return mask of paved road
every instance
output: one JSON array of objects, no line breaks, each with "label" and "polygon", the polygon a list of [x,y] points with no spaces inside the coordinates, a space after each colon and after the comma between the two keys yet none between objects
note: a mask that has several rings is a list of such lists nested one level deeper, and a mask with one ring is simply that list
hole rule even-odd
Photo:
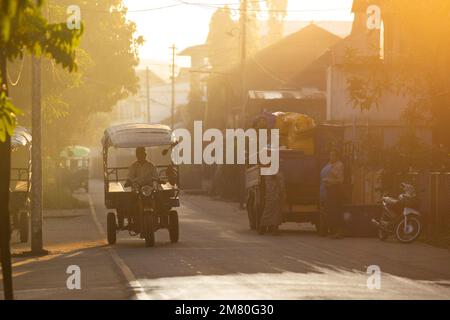
[{"label": "paved road", "polygon": [[[167,230],[157,231],[157,244],[155,248],[145,248],[143,241],[123,233],[119,234],[118,243],[111,252],[119,270],[132,288],[132,294],[139,299],[430,299],[450,299],[450,254],[448,250],[435,248],[421,243],[402,245],[393,241],[384,243],[374,239],[349,238],[340,241],[317,237],[311,229],[292,224],[285,225],[280,236],[259,236],[249,230],[245,212],[237,208],[236,204],[213,200],[205,196],[183,195],[182,206],[179,211],[181,232],[180,244],[170,244]],[[92,213],[99,229],[106,230],[106,217],[100,185],[91,193]],[[367,268],[373,265],[379,266],[381,273],[381,289],[371,289],[367,287]]]}]

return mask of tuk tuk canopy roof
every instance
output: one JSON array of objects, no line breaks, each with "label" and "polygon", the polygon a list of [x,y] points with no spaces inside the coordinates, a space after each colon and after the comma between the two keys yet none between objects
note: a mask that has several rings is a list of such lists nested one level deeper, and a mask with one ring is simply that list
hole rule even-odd
[{"label": "tuk tuk canopy roof", "polygon": [[155,147],[169,145],[172,143],[172,130],[167,126],[159,124],[123,124],[119,125],[113,126],[105,130],[104,136],[102,140],[103,147],[106,148],[112,147],[121,148]]},{"label": "tuk tuk canopy roof", "polygon": [[85,158],[89,157],[91,151],[89,148],[81,146],[69,146],[65,148],[64,148],[62,152],[60,154],[61,157],[66,158]]},{"label": "tuk tuk canopy roof", "polygon": [[25,146],[31,145],[32,140],[32,136],[31,135],[26,128],[22,127],[16,127],[13,134],[11,138],[11,144],[12,148],[27,147]]}]

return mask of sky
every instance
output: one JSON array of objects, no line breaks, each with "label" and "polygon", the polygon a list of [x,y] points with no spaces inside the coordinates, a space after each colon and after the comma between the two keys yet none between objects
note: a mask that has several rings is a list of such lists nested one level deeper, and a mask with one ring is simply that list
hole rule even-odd
[{"label": "sky", "polygon": [[[227,3],[232,8],[238,8],[239,0],[187,0],[183,1],[175,0],[124,0],[125,5],[129,8],[128,19],[136,22],[139,34],[145,37],[146,43],[140,50],[141,61],[147,62],[152,69],[163,68],[170,62],[170,51],[169,47],[175,44],[178,51],[190,46],[204,43],[207,36],[210,19],[217,6]],[[353,0],[289,0],[287,20],[317,21],[332,20],[352,20],[353,16],[350,11]],[[178,65],[187,63],[177,58]],[[190,1],[191,4],[182,4]]]}]

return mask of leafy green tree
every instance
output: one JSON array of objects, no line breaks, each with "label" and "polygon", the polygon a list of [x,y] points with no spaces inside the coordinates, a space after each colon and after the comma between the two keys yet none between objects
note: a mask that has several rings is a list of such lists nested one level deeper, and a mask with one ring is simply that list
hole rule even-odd
[{"label": "leafy green tree", "polygon": [[81,35],[81,30],[69,30],[64,23],[52,24],[45,19],[40,10],[43,1],[21,0],[1,0],[0,6],[0,117],[0,220],[1,252],[5,299],[13,299],[12,286],[9,241],[10,234],[9,207],[10,154],[11,152],[10,139],[16,123],[16,118],[20,111],[12,103],[9,97],[8,89],[7,62],[23,57],[25,51],[38,56],[46,56],[70,71],[75,70],[75,48]]},{"label": "leafy green tree", "polygon": [[[63,21],[67,18],[66,9],[69,5],[79,5],[81,12],[81,17],[84,28],[84,34],[77,52],[77,60],[78,68],[76,72],[68,74],[60,67],[49,61],[43,62],[43,72],[44,152],[47,158],[57,162],[58,153],[66,146],[72,144],[83,144],[98,143],[100,137],[93,137],[86,135],[91,116],[100,112],[109,112],[121,100],[137,92],[139,82],[134,69],[139,63],[137,49],[143,42],[143,38],[136,35],[136,25],[126,19],[126,9],[120,0],[91,1],[75,0],[48,1],[51,20],[56,21]],[[12,91],[12,96],[24,105],[25,116],[21,120],[26,124],[30,123],[29,91],[26,86],[29,82],[27,78],[29,65],[25,63],[23,75],[26,77]]]}]

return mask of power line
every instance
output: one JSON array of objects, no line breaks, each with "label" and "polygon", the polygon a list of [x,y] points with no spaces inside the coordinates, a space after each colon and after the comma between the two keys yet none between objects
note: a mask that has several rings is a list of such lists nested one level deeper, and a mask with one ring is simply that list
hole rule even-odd
[{"label": "power line", "polygon": [[[126,13],[138,13],[154,11],[167,9],[180,6],[184,4],[181,3],[178,3],[174,4],[162,6],[140,9],[130,10],[126,9]],[[105,13],[108,14],[117,13],[127,8],[113,8],[109,10],[105,10],[87,9],[85,8],[81,11],[85,12]]]},{"label": "power line", "polygon": [[145,9],[128,10],[127,12],[131,13],[135,13],[151,11],[166,9],[176,7],[181,5],[183,4],[178,3],[176,4],[168,5],[164,6],[156,7]]},{"label": "power line", "polygon": [[9,68],[7,71],[7,77],[9,82],[11,86],[17,86],[21,78],[22,73],[24,65],[24,55],[22,55],[22,59],[18,75],[16,80],[14,81],[11,80],[11,77],[9,73]]},{"label": "power line", "polygon": [[[224,6],[235,5],[240,5],[240,3],[219,3],[211,4],[200,2],[193,2],[182,0],[174,0],[179,3],[169,5],[157,7],[148,8],[131,10],[127,10],[127,13],[136,13],[167,9],[184,5],[189,6],[195,6],[204,8],[209,9],[223,9]],[[300,13],[323,12],[349,11],[349,8],[345,8],[313,9],[289,10],[263,9],[265,8],[256,9],[248,8],[245,10],[248,12],[273,13]],[[240,12],[244,9],[241,8],[236,8],[228,7],[229,11]],[[112,13],[115,11],[101,10],[88,10],[87,11],[101,12],[108,13]],[[249,1],[249,3],[259,3],[259,1]]]},{"label": "power line", "polygon": [[[340,8],[318,9],[314,9],[292,10],[286,10],[264,9],[255,9],[247,8],[246,10],[247,12],[280,13],[301,13],[322,12],[345,11],[349,11],[349,8]],[[224,8],[219,4],[210,4],[198,2],[192,2],[181,0],[176,0],[181,4],[193,6],[197,6],[206,8],[219,9]],[[231,11],[241,12],[244,9],[240,8],[227,8]]]},{"label": "power line", "polygon": [[259,62],[255,56],[253,56],[252,59],[259,68],[265,73],[273,79],[279,82],[281,83],[279,84],[288,84],[288,81],[282,79],[277,76],[271,71]]}]

